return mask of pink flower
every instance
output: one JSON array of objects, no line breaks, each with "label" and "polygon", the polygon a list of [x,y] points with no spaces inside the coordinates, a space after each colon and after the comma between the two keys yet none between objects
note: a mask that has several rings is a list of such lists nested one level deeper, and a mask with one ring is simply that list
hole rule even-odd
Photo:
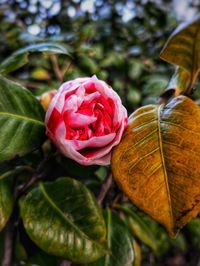
[{"label": "pink flower", "polygon": [[45,120],[46,128],[46,133],[53,142],[63,154],[81,164],[86,165],[98,164],[99,165],[106,165],[110,164],[111,153],[111,149],[120,142],[124,130],[127,124],[127,112],[121,102],[120,98],[114,90],[103,81],[98,80],[96,76],[91,77],[79,78],[62,84],[57,93],[52,100],[47,111]]}]

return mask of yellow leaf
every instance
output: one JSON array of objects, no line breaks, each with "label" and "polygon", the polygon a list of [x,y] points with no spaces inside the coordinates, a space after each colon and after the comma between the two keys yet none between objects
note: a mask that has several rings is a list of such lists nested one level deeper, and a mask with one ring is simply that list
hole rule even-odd
[{"label": "yellow leaf", "polygon": [[190,21],[180,24],[170,36],[168,40],[160,54],[160,58],[168,62],[179,66],[178,70],[173,77],[170,83],[170,89],[177,89],[181,91],[190,91],[194,85],[200,70],[200,13]]},{"label": "yellow leaf", "polygon": [[171,237],[175,237],[178,231],[194,217],[199,213],[200,209],[200,109],[192,100],[185,96],[179,96],[174,98],[166,105],[148,105],[137,110],[129,117],[129,124],[124,134],[120,144],[114,148],[112,155],[112,170],[116,181],[125,193],[135,205],[147,213],[166,228]]}]

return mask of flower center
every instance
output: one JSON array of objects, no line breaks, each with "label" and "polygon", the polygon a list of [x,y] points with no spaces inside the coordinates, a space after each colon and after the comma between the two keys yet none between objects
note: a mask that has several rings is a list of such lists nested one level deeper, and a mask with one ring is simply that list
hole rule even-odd
[{"label": "flower center", "polygon": [[[74,115],[74,118],[80,117],[80,121],[81,119],[86,122],[80,123],[75,124],[74,119],[69,119],[69,111],[63,116],[66,128],[66,139],[87,140],[93,137],[101,136],[109,134],[116,131],[116,127],[113,127],[113,120],[115,108],[115,104],[111,98],[105,98],[101,95],[89,101],[83,101]],[[92,122],[86,123],[92,119]]]}]

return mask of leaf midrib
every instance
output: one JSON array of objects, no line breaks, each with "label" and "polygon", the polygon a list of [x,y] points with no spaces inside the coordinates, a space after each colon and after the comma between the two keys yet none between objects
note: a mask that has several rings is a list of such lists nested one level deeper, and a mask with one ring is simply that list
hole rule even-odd
[{"label": "leaf midrib", "polygon": [[158,138],[160,154],[163,168],[164,174],[165,188],[166,186],[168,202],[170,210],[171,225],[173,229],[173,222],[174,224],[173,217],[173,213],[171,201],[171,197],[168,183],[168,179],[167,170],[166,170],[164,157],[163,150],[162,139],[160,123],[161,125],[161,116],[160,118],[161,109],[162,109],[164,105],[162,104],[157,108],[158,114]]},{"label": "leaf midrib", "polygon": [[3,115],[1,116],[5,116],[13,118],[20,120],[22,120],[34,123],[39,124],[42,126],[44,126],[44,123],[41,121],[28,117],[20,115],[10,113],[6,112],[0,112],[0,116]]},{"label": "leaf midrib", "polygon": [[101,246],[98,242],[95,241],[90,238],[73,223],[72,222],[72,221],[67,218],[57,206],[52,200],[45,189],[44,185],[41,182],[39,185],[40,191],[41,189],[42,194],[47,202],[61,217],[67,222],[76,230],[85,238],[90,241],[96,245]]}]

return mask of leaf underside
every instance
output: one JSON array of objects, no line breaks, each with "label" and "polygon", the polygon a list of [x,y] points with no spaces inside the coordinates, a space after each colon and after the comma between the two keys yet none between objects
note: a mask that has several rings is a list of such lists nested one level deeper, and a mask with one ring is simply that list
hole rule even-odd
[{"label": "leaf underside", "polygon": [[43,250],[50,254],[68,259],[73,262],[78,263],[88,263],[96,260],[107,253],[107,251],[104,245],[106,234],[106,229],[104,220],[100,209],[97,204],[96,200],[87,188],[79,182],[70,178],[60,178],[53,183],[42,184],[30,192],[20,203],[21,214],[25,228],[31,239]]},{"label": "leaf underside", "polygon": [[200,212],[200,207],[200,158],[199,154],[200,146],[200,114],[199,107],[191,100],[185,96],[177,96],[165,106],[161,106],[151,105],[140,108],[130,116],[128,128],[125,132],[121,142],[114,150],[112,156],[112,171],[117,182],[133,203],[151,216],[165,227],[173,238],[181,228]]},{"label": "leaf underside", "polygon": [[17,155],[23,155],[31,151],[36,147],[43,141],[44,137],[44,111],[39,103],[29,91],[18,84],[4,78],[0,76],[0,161],[13,159]]}]

